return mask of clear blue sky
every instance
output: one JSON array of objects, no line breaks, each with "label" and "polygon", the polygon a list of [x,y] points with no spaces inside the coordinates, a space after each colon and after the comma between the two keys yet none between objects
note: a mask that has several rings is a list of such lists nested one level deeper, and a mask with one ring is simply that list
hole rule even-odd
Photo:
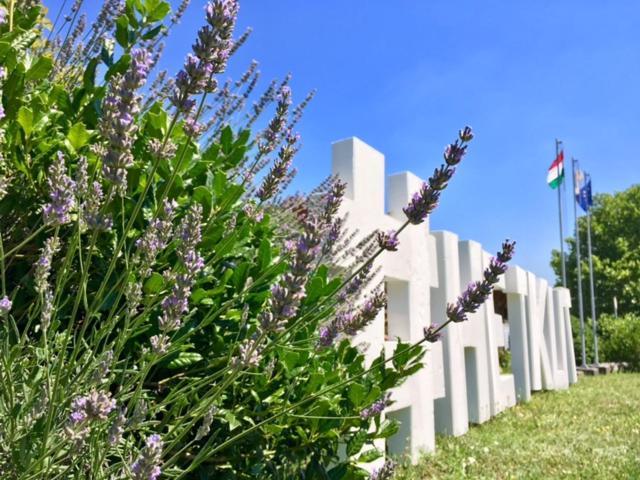
[{"label": "clear blue sky", "polygon": [[[636,139],[640,126],[640,3],[636,0],[601,1],[593,0],[535,1],[365,0],[241,0],[239,30],[253,26],[252,37],[235,57],[228,73],[235,76],[254,58],[259,60],[265,86],[269,79],[292,72],[294,95],[300,100],[311,88],[319,91],[299,127],[305,145],[296,160],[300,172],[294,186],[305,191],[330,172],[330,142],[350,136],[359,137],[387,155],[387,174],[408,169],[425,178],[439,164],[443,147],[465,123],[477,132],[469,153],[432,218],[432,229],[448,229],[465,238],[478,240],[492,252],[506,236],[518,240],[517,264],[552,280],[549,264],[550,250],[558,247],[558,223],[555,192],[546,187],[546,171],[554,156],[554,137],[564,140],[566,157],[575,156],[592,175],[595,193],[623,190],[640,179]],[[195,0],[166,48],[163,67],[177,71],[202,21],[204,0]],[[573,211],[567,207],[566,230],[573,228]],[[54,10],[61,0],[43,0]]]}]

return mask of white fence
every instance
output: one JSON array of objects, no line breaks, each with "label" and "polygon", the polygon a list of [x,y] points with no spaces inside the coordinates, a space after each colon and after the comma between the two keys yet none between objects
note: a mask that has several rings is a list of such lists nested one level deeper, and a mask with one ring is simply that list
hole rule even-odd
[{"label": "white fence", "polygon": [[[401,421],[401,430],[381,446],[390,454],[409,453],[416,461],[420,452],[435,450],[435,432],[451,435],[463,435],[471,423],[482,423],[518,402],[529,401],[532,391],[562,389],[577,381],[569,312],[570,298],[568,289],[551,287],[548,282],[516,266],[511,266],[496,288],[501,299],[501,315],[496,314],[492,298],[464,323],[448,325],[440,342],[429,345],[424,368],[393,393],[394,404],[384,413]],[[418,227],[408,228],[401,234],[399,250],[382,256],[379,282],[385,281],[389,306],[356,340],[369,345],[367,352],[373,359],[384,345],[389,355],[393,350],[396,337],[415,342],[422,338],[423,327],[445,321],[446,304],[455,300],[471,281],[479,280],[491,256],[477,242],[461,239],[447,231],[429,232],[428,221]],[[409,171],[385,177],[384,155],[355,137],[333,143],[333,172],[348,183],[343,209],[348,215],[347,225],[364,235],[376,229],[397,229],[406,219],[402,209],[423,182]],[[498,347],[508,347],[511,353],[512,373],[501,373]]]}]

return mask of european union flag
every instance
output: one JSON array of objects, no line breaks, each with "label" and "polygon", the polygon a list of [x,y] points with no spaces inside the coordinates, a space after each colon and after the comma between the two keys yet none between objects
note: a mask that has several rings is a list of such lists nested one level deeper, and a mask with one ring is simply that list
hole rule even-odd
[{"label": "european union flag", "polygon": [[591,180],[589,174],[584,174],[584,181],[576,194],[576,201],[586,213],[592,205]]}]

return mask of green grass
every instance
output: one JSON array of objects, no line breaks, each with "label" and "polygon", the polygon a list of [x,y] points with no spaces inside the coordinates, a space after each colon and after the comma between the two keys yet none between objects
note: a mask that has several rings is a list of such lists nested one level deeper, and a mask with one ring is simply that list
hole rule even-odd
[{"label": "green grass", "polygon": [[640,374],[615,374],[598,377],[582,377],[579,382],[568,390],[534,394],[532,402],[509,409],[487,423],[472,427],[468,433],[460,437],[438,437],[436,454],[424,456],[419,465],[402,469],[397,478],[402,480],[433,479],[602,479],[606,480],[640,479]]}]

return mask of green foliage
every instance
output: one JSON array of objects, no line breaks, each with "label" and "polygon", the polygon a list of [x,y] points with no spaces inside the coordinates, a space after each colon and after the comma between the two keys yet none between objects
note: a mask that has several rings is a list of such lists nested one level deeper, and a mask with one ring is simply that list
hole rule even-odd
[{"label": "green foliage", "polygon": [[[110,143],[105,126],[106,97],[132,67],[136,47],[164,32],[168,3],[160,0],[127,0],[124,12],[115,22],[116,51],[104,47],[94,56],[59,63],[63,46],[46,43],[40,27],[47,23],[38,8],[11,11],[14,24],[0,26],[0,61],[8,74],[2,85],[1,153],[0,264],[2,299],[12,304],[2,316],[0,346],[0,468],[3,478],[133,478],[133,462],[149,453],[144,441],[159,433],[164,443],[161,454],[163,478],[366,478],[366,472],[357,464],[377,458],[372,442],[398,431],[393,422],[361,418],[360,412],[422,367],[423,347],[399,342],[394,357],[386,358],[383,350],[368,367],[363,353],[345,337],[330,348],[319,348],[318,329],[335,316],[343,279],[317,261],[305,275],[298,309],[280,330],[266,331],[260,321],[275,288],[293,275],[293,254],[284,242],[304,239],[308,232],[299,231],[284,239],[269,213],[269,206],[256,201],[247,180],[254,172],[245,168],[255,154],[257,137],[244,128],[225,126],[199,143],[185,125],[186,119],[161,97],[151,97],[146,107],[131,111],[136,128],[125,153],[132,155],[122,196],[102,171]],[[106,195],[82,193],[79,187],[64,194],[75,202],[67,220],[53,223],[42,216],[55,188],[54,168],[62,157],[62,173],[81,182],[83,164],[89,177]],[[166,220],[174,233],[146,265],[141,259],[142,241],[158,220]],[[87,396],[100,395],[115,403],[103,415],[73,416]],[[184,289],[188,292],[176,328],[164,329],[159,321]],[[192,255],[202,256],[204,267],[191,280],[185,245],[202,231]],[[95,201],[97,217],[111,219],[110,228],[92,228],[85,214]],[[59,244],[49,260],[43,253],[47,241]],[[154,346],[153,339],[167,333],[167,349]],[[174,214],[165,214],[165,200],[175,203]],[[202,212],[193,226],[188,220]],[[205,106],[207,94],[198,99]]]},{"label": "green foliage", "polygon": [[599,318],[599,329],[601,333],[599,340],[599,352],[606,361],[625,362],[629,364],[629,368],[635,370],[640,370],[640,315],[628,314],[618,318],[611,316],[604,316]]},{"label": "green foliage", "polygon": [[[613,299],[617,298],[620,316],[629,313],[640,313],[640,185],[634,185],[624,191],[611,194],[595,194],[591,220],[596,309],[598,313],[614,314]],[[581,248],[583,289],[585,311],[589,310],[590,300],[587,255],[587,230],[586,217],[582,216],[579,222]],[[569,247],[566,266],[568,287],[572,290],[573,312],[577,312],[577,273],[575,239],[570,237],[567,241]],[[551,265],[560,280],[560,257],[558,251],[553,250]]]}]

